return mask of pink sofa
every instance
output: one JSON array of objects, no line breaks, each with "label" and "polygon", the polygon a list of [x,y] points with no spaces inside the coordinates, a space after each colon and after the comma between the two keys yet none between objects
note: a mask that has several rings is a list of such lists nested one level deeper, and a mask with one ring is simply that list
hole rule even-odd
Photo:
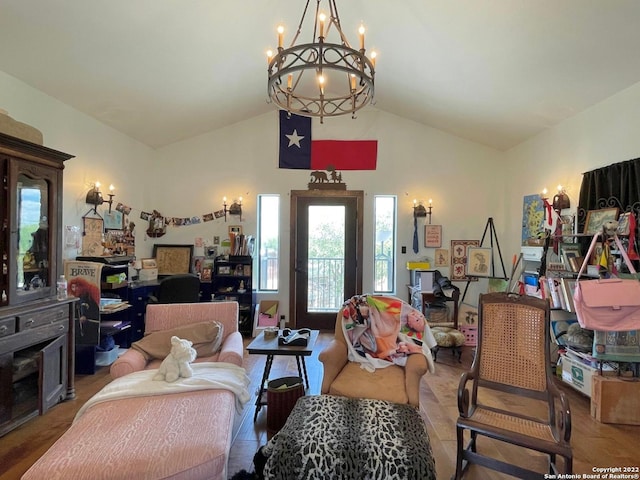
[{"label": "pink sofa", "polygon": [[[153,479],[226,480],[228,457],[232,439],[232,430],[236,412],[236,397],[230,390],[216,389],[109,400],[91,406],[25,474],[23,480],[38,479]],[[214,319],[225,326],[221,350],[211,357],[199,357],[195,362],[208,361],[226,362],[241,366],[243,357],[243,342],[237,327],[238,307],[237,302],[210,302],[187,304],[156,304],[148,306],[146,316],[146,333]],[[136,371],[159,367],[160,360],[146,361],[140,352],[130,349],[111,365],[111,373],[114,379]]]}]

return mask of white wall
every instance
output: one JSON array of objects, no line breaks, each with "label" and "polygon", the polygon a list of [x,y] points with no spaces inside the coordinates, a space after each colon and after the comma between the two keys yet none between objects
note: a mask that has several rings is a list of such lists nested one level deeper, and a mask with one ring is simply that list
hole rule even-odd
[{"label": "white wall", "polygon": [[640,136],[637,129],[640,124],[640,83],[633,86],[569,119],[507,152],[503,178],[507,218],[512,221],[506,240],[507,248],[512,251],[517,249],[520,242],[520,230],[518,221],[522,219],[522,196],[540,192],[545,185],[552,192],[558,184],[564,185],[571,200],[571,209],[566,212],[574,212],[578,202],[583,173],[604,166],[640,157]]},{"label": "white wall", "polygon": [[[313,120],[313,138],[354,139],[377,139],[379,146],[377,171],[342,171],[342,177],[347,189],[365,191],[364,234],[364,292],[372,292],[374,235],[373,228],[373,196],[377,194],[397,195],[399,204],[397,295],[406,299],[409,276],[405,268],[405,261],[433,257],[434,249],[423,248],[424,220],[420,220],[420,250],[417,255],[412,252],[413,218],[413,199],[433,200],[432,224],[443,224],[443,248],[448,248],[451,239],[480,239],[489,216],[503,218],[502,191],[492,187],[496,182],[495,172],[502,163],[502,153],[369,107],[359,114],[356,120],[346,117],[328,119],[323,125]],[[165,187],[150,190],[149,197],[153,206],[165,216],[190,217],[222,208],[223,195],[230,199],[243,196],[243,233],[256,235],[256,196],[261,193],[279,194],[281,198],[281,263],[280,292],[275,297],[288,307],[289,277],[289,191],[306,190],[310,171],[278,169],[278,115],[276,110],[267,114],[160,149],[156,157],[156,172],[161,172],[165,179],[155,176],[155,182]],[[238,217],[231,217],[226,224],[222,219],[197,225],[172,228],[158,242],[170,244],[193,243],[195,237],[202,237],[211,242],[214,234],[226,238],[228,224],[238,224]],[[401,254],[401,246],[407,246],[407,254]],[[468,298],[473,298],[474,284]],[[448,276],[448,267],[441,272]]]},{"label": "white wall", "polygon": [[[65,162],[63,204],[63,226],[77,226],[82,230],[82,217],[90,208],[85,202],[86,194],[96,180],[105,185],[113,184],[116,188],[114,201],[131,202],[138,205],[143,204],[147,185],[145,181],[146,173],[151,170],[153,150],[43,93],[0,71],[0,108],[5,109],[13,119],[30,125],[40,130],[43,134],[45,146],[74,155],[76,157]],[[64,254],[65,258],[73,258],[81,253],[73,249],[65,249]]]},{"label": "white wall", "polygon": [[[502,153],[372,108],[364,109],[356,120],[345,117],[327,120],[323,126],[314,121],[314,138],[373,138],[379,141],[378,170],[361,172],[343,171],[343,178],[348,188],[365,191],[365,259],[373,256],[372,206],[374,194],[398,195],[399,207],[397,294],[404,298],[408,274],[404,268],[405,261],[433,256],[433,250],[422,247],[416,256],[411,250],[413,226],[412,203],[414,198],[434,200],[433,224],[443,224],[443,248],[448,248],[451,239],[481,239],[488,218],[493,216],[507,274],[512,256],[519,251],[523,196],[538,192],[545,186],[551,190],[559,183],[565,185],[575,206],[583,171],[638,157],[640,138],[635,131],[640,119],[640,88],[639,84],[603,102],[507,152]],[[237,216],[225,224],[223,219],[195,226],[170,228],[160,240],[144,236],[145,223],[137,218],[141,210],[158,210],[165,216],[188,217],[220,210],[222,197],[244,197],[242,229],[249,234],[256,232],[256,197],[260,192],[281,194],[282,271],[280,300],[288,306],[289,190],[307,189],[309,171],[282,170],[277,168],[278,120],[276,111],[155,151],[5,74],[0,71],[0,106],[15,119],[34,126],[43,132],[45,146],[77,155],[66,163],[64,187],[64,225],[81,225],[81,217],[89,208],[84,202],[85,194],[95,180],[116,185],[116,200],[134,208],[132,218],[137,224],[137,256],[150,256],[154,243],[192,243],[197,236],[211,241],[214,234],[226,238],[227,226],[237,222]],[[486,284],[480,282],[471,284],[466,301],[473,303]],[[365,268],[365,291],[371,291],[372,266],[368,261]],[[399,253],[402,245],[408,247],[406,256]]]}]

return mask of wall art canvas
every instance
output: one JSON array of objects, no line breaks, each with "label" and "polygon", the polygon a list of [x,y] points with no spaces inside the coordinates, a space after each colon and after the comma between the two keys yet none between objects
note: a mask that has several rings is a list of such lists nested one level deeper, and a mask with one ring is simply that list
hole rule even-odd
[{"label": "wall art canvas", "polygon": [[450,250],[446,249],[439,248],[435,250],[434,259],[434,267],[448,267],[450,262],[449,255],[449,251]]},{"label": "wall art canvas", "polygon": [[477,277],[467,277],[467,251],[469,247],[477,247],[481,244],[479,240],[451,240],[451,246],[450,250],[451,264],[450,279],[453,281],[477,281]]},{"label": "wall art canvas", "polygon": [[535,194],[525,196],[523,202],[522,235],[521,245],[536,245],[541,242],[544,236],[544,206],[543,201],[539,194]]}]

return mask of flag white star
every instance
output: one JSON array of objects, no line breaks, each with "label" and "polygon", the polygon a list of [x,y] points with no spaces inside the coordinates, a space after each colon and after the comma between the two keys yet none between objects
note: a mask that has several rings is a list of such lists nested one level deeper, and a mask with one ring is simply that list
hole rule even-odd
[{"label": "flag white star", "polygon": [[298,129],[294,129],[293,133],[289,135],[285,135],[289,140],[288,148],[295,144],[298,148],[301,148],[300,141],[306,137],[298,135],[297,130]]}]

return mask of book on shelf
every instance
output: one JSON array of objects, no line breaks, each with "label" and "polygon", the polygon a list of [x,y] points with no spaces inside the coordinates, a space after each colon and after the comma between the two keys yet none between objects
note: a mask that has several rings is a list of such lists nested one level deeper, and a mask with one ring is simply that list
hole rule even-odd
[{"label": "book on shelf", "polygon": [[558,278],[552,277],[547,277],[546,280],[550,296],[551,307],[560,309],[564,307],[563,306],[560,289],[561,287],[561,283]]},{"label": "book on shelf", "polygon": [[570,312],[575,312],[575,308],[574,304],[573,297],[575,290],[576,280],[571,278],[564,278],[564,276],[561,280],[561,284],[564,302],[564,309]]},{"label": "book on shelf", "polygon": [[252,256],[254,250],[255,244],[255,240],[252,235],[237,234],[233,232],[229,234],[230,246],[230,255],[245,255]]}]

